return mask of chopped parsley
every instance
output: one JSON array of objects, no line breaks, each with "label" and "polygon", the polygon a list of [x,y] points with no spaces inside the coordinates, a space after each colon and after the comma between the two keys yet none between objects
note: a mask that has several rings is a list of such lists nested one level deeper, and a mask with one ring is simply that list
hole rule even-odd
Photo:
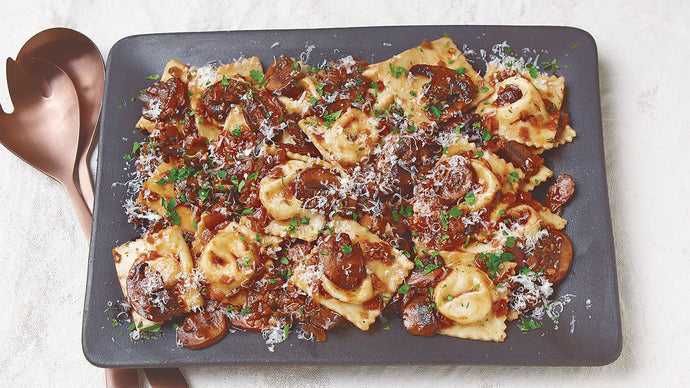
[{"label": "chopped parsley", "polygon": [[400,215],[406,218],[410,217],[412,214],[412,207],[410,206],[402,205],[400,209]]},{"label": "chopped parsley", "polygon": [[440,266],[432,263],[425,266],[424,269],[423,274],[426,275],[438,268],[440,268]]},{"label": "chopped parsley", "polygon": [[464,198],[467,204],[471,206],[475,204],[476,200],[474,193],[467,193]]},{"label": "chopped parsley", "polygon": [[388,73],[389,74],[397,79],[402,75],[405,75],[406,71],[407,71],[404,67],[400,66],[396,66],[394,67],[392,63],[389,63],[389,69],[390,69]]},{"label": "chopped parsley", "polygon": [[555,74],[555,71],[561,68],[557,65],[557,60],[555,57],[552,61],[546,62],[541,62],[541,65],[544,66],[544,69],[550,69],[552,72],[552,74]]},{"label": "chopped parsley", "polygon": [[124,157],[125,161],[129,162],[136,153],[140,148],[142,144],[138,142],[135,141],[133,144],[131,154],[126,154]]},{"label": "chopped parsley", "polygon": [[180,168],[173,168],[168,171],[168,176],[166,180],[162,178],[154,183],[160,184],[177,182],[182,181],[194,175],[197,170],[193,167],[182,167]]},{"label": "chopped parsley", "polygon": [[151,332],[153,333],[158,332],[161,330],[162,326],[162,324],[154,324],[154,325],[142,328],[138,331],[143,332]]},{"label": "chopped parsley", "polygon": [[486,264],[487,269],[489,277],[493,279],[498,273],[500,264],[504,262],[510,261],[515,259],[515,256],[507,252],[502,252],[501,254],[495,253],[481,253],[477,255],[477,260]]},{"label": "chopped parsley", "polygon": [[521,317],[521,321],[518,325],[521,331],[526,332],[540,328],[541,328],[541,324],[539,322],[527,319],[523,317]]},{"label": "chopped parsley", "polygon": [[485,141],[489,141],[492,139],[492,135],[491,134],[488,130],[484,128],[482,134],[482,139]]},{"label": "chopped parsley", "polygon": [[255,81],[261,85],[267,80],[262,72],[255,70],[251,70],[250,73],[250,77]]},{"label": "chopped parsley", "polygon": [[324,116],[326,123],[325,122],[326,127],[330,127],[334,121],[335,122],[340,117],[342,113],[342,109],[335,112],[328,114]]},{"label": "chopped parsley", "polygon": [[441,118],[442,111],[438,107],[431,105],[429,106],[427,106],[427,110],[431,112],[436,118]]},{"label": "chopped parsley", "polygon": [[458,209],[457,207],[453,207],[448,211],[448,215],[452,216],[453,217],[458,217],[462,215],[462,210]]},{"label": "chopped parsley", "polygon": [[170,220],[171,224],[179,226],[181,221],[180,217],[176,210],[173,209],[178,205],[176,199],[172,198],[169,199],[166,205],[166,200],[164,196],[162,199],[162,205],[166,212],[165,214]]}]

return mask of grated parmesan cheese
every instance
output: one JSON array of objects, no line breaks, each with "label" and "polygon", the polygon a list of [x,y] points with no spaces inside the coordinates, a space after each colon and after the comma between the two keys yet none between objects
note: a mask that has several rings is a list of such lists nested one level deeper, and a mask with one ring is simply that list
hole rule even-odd
[{"label": "grated parmesan cheese", "polygon": [[527,312],[530,306],[535,306],[530,313],[530,317],[540,320],[546,316],[556,324],[554,328],[557,330],[560,316],[564,309],[565,304],[570,303],[575,296],[571,294],[566,294],[554,300],[549,300],[553,292],[552,284],[544,277],[540,276],[532,271],[526,274],[521,272],[509,278],[508,281],[516,284],[509,294],[508,308],[523,313]]},{"label": "grated parmesan cheese", "polygon": [[287,331],[283,325],[273,326],[268,329],[261,332],[262,336],[263,337],[270,352],[275,352],[275,345],[281,343],[287,339]]},{"label": "grated parmesan cheese", "polygon": [[194,86],[199,89],[204,89],[210,85],[214,84],[219,81],[221,77],[219,75],[214,67],[210,63],[205,65],[194,70],[192,70],[192,77],[190,82],[190,86]]},{"label": "grated parmesan cheese", "polygon": [[305,46],[305,51],[301,53],[299,57],[301,62],[306,63],[308,63],[310,58],[311,53],[315,47],[315,45],[310,45],[308,42]]},{"label": "grated parmesan cheese", "polygon": [[155,119],[159,119],[158,118],[162,112],[163,102],[158,98],[153,99],[146,93],[143,98],[148,104],[148,108],[143,110],[142,111],[142,115],[151,117]]},{"label": "grated parmesan cheese", "polygon": [[299,264],[304,268],[302,273],[300,277],[308,284],[313,285],[319,285],[323,276],[323,268],[321,264],[311,265],[307,266],[303,263]]}]

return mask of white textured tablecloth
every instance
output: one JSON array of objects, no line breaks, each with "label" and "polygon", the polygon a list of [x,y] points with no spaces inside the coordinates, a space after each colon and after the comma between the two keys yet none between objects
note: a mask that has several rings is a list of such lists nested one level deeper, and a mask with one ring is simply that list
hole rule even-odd
[{"label": "white textured tablecloth", "polygon": [[[129,35],[154,32],[400,25],[469,24],[564,25],[582,28],[592,34],[598,44],[606,163],[614,230],[624,339],[622,356],[608,367],[572,368],[436,366],[390,367],[308,366],[234,366],[182,368],[192,387],[241,386],[405,386],[409,385],[480,386],[522,385],[679,386],[690,383],[690,333],[687,278],[690,274],[689,211],[690,83],[688,75],[690,26],[690,2],[602,1],[384,1],[227,1],[211,2],[166,1],[162,2],[7,0],[0,6],[0,57],[15,56],[24,42],[38,31],[57,26],[77,29],[91,38],[106,56],[115,41]],[[0,386],[104,386],[104,372],[88,363],[81,352],[81,326],[88,248],[63,188],[0,147],[0,263]],[[0,66],[0,103],[8,105],[3,62]]]}]

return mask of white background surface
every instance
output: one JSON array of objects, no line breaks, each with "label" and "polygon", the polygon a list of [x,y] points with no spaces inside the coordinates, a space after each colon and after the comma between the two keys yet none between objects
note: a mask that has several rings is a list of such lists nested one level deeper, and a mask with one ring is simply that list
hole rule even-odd
[{"label": "white background surface", "polygon": [[[599,50],[605,154],[615,239],[624,340],[622,356],[610,366],[589,368],[483,367],[457,366],[369,367],[314,367],[236,366],[183,368],[191,386],[203,387],[251,385],[268,386],[397,386],[430,384],[448,386],[554,385],[677,386],[690,383],[690,345],[687,278],[690,273],[688,154],[690,143],[688,55],[690,2],[604,1],[484,1],[480,3],[457,1],[291,1],[152,2],[94,1],[2,0],[0,19],[0,57],[15,56],[24,42],[35,33],[50,27],[69,27],[88,35],[106,56],[114,42],[128,35],[155,32],[431,24],[479,24],[566,25],[582,28],[594,36]],[[104,372],[88,363],[82,355],[80,335],[88,248],[62,186],[34,170],[0,146],[0,263],[0,386],[104,386]],[[0,66],[0,104],[9,105],[2,62]]]}]

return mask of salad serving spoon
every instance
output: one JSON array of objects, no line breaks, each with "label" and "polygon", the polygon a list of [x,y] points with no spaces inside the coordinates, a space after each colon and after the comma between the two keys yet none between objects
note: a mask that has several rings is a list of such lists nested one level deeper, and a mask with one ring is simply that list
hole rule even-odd
[{"label": "salad serving spoon", "polygon": [[42,59],[55,65],[65,72],[74,85],[78,97],[79,111],[79,140],[78,144],[75,180],[89,210],[93,212],[94,193],[91,175],[89,169],[89,157],[96,139],[97,125],[101,109],[105,77],[105,68],[101,54],[94,42],[80,32],[66,28],[52,28],[40,32],[29,39],[21,48],[16,59],[17,63],[31,73],[42,74],[41,69],[33,59]]},{"label": "salad serving spoon", "polygon": [[90,240],[91,222],[91,214],[74,181],[74,167],[79,139],[79,110],[77,93],[69,77],[55,65],[43,60],[34,60],[33,67],[41,69],[43,77],[30,74],[15,61],[8,57],[6,64],[7,83],[14,110],[10,115],[0,105],[0,142],[18,157],[39,170],[60,182],[66,190],[86,237]]}]

